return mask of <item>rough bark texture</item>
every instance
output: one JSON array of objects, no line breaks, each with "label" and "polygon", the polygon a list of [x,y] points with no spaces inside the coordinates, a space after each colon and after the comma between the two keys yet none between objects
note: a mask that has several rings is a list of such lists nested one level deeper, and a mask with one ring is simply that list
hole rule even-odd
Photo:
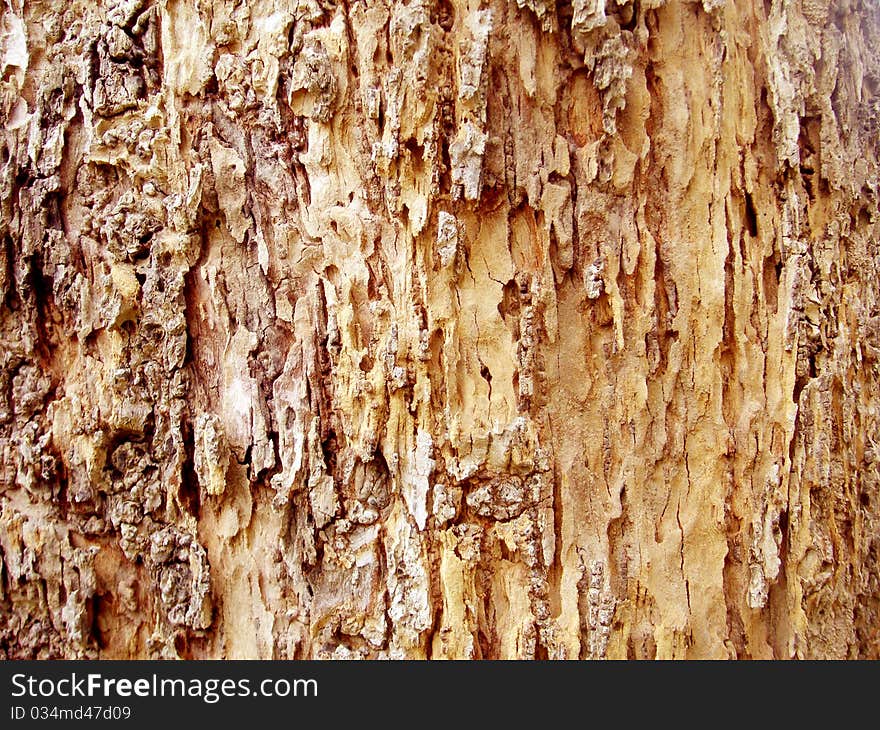
[{"label": "rough bark texture", "polygon": [[2,146],[0,232],[0,653],[10,657],[640,657],[880,657],[880,286],[878,171],[880,12],[874,0],[572,0],[346,0],[4,0],[0,18]]}]

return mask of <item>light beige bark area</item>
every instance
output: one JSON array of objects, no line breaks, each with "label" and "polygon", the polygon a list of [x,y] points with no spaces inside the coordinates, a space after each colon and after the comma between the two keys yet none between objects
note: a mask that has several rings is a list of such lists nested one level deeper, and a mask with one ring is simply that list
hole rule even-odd
[{"label": "light beige bark area", "polygon": [[880,121],[880,10],[875,0],[572,0],[344,0],[2,0],[0,103],[0,654],[8,657],[453,658],[880,658],[880,247],[878,243],[878,128]]}]

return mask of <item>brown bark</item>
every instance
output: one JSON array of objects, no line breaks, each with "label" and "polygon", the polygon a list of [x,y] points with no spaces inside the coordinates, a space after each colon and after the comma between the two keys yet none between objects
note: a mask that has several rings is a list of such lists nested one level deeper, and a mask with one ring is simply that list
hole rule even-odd
[{"label": "brown bark", "polygon": [[315,0],[5,0],[0,16],[2,147],[0,233],[0,654],[16,657],[414,657],[521,658],[880,657],[880,602],[878,153],[880,10],[869,0],[572,0],[351,0],[339,4]]}]

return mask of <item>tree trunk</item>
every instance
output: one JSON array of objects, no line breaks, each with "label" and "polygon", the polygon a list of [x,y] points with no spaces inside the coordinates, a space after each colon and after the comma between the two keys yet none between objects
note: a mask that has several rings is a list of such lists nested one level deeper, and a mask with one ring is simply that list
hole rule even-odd
[{"label": "tree trunk", "polygon": [[10,657],[880,658],[880,254],[878,250],[878,127],[880,120],[880,8],[871,0],[407,0],[103,0],[6,0],[0,21],[2,132],[0,455],[0,653]]}]

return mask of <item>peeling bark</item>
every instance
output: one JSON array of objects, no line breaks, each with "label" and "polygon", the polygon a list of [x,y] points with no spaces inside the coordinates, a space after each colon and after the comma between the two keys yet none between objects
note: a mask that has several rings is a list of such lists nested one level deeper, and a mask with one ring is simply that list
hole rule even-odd
[{"label": "peeling bark", "polygon": [[317,0],[5,0],[0,13],[0,187],[0,654],[12,657],[880,658],[880,550],[878,153],[880,8],[867,0],[572,0],[351,0],[339,4]]}]

